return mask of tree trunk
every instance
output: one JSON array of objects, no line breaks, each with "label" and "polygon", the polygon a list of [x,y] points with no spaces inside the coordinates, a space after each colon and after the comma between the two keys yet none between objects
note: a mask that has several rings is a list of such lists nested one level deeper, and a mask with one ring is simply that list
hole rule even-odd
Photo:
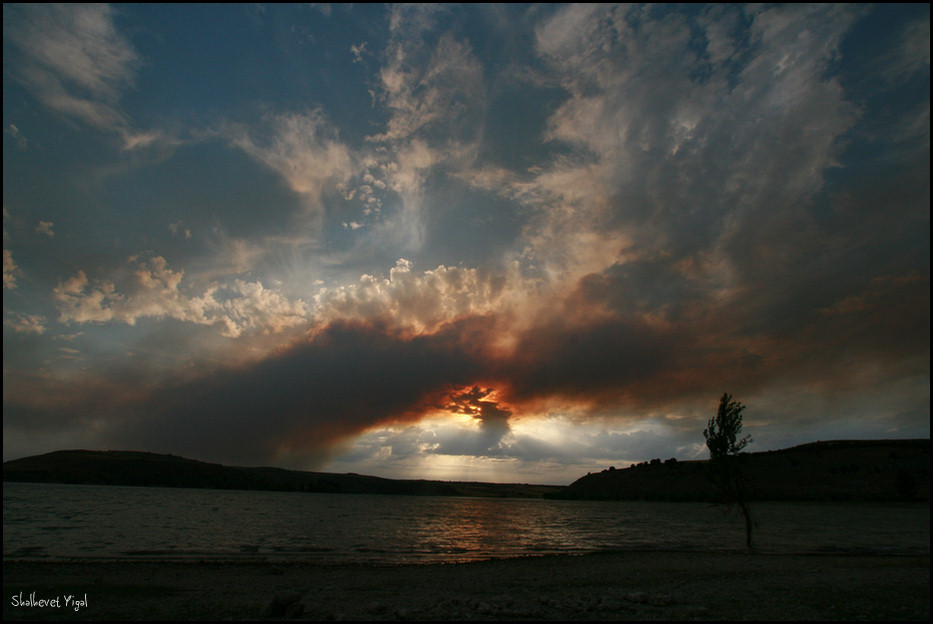
[{"label": "tree trunk", "polygon": [[745,520],[746,536],[746,545],[749,550],[753,550],[753,522],[749,505],[746,500],[739,500],[738,504],[741,510]]}]

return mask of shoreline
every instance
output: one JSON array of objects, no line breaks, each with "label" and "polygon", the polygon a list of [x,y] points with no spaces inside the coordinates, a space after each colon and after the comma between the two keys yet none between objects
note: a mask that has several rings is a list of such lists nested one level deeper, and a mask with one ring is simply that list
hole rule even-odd
[{"label": "shoreline", "polygon": [[[7,560],[3,562],[4,620],[154,620],[223,619],[474,620],[595,620],[618,619],[661,620],[929,620],[930,610],[930,558],[927,554],[799,554],[644,550],[508,558],[466,563],[381,565],[240,561],[84,561],[50,562]],[[59,599],[58,605],[28,606],[31,595],[37,601]],[[86,597],[86,604],[71,608]]]}]

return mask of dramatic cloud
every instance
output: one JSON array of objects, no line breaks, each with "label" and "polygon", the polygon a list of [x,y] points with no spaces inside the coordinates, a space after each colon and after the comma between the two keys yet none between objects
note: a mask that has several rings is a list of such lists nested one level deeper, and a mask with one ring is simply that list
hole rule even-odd
[{"label": "dramatic cloud", "polygon": [[8,5],[4,7],[4,37],[17,47],[23,58],[17,65],[16,75],[36,96],[43,105],[54,111],[100,129],[124,130],[128,122],[118,107],[119,98],[133,83],[140,60],[132,45],[114,26],[112,9],[106,5],[34,5]]},{"label": "dramatic cloud", "polygon": [[[118,435],[120,441],[134,439],[162,449],[175,448],[181,438],[186,452],[230,459],[241,456],[255,462],[271,457],[294,462],[296,458],[318,459],[336,443],[379,423],[414,421],[453,385],[464,383],[481,372],[481,358],[460,346],[460,333],[453,329],[433,335],[402,338],[382,328],[356,324],[336,324],[282,353],[270,357],[248,367],[215,372],[204,378],[172,384],[154,391],[128,433]],[[216,426],[225,423],[221,432]]]},{"label": "dramatic cloud", "polygon": [[50,238],[54,237],[53,224],[52,222],[44,221],[40,221],[38,225],[35,230],[38,233],[49,237]]},{"label": "dramatic cloud", "polygon": [[21,149],[26,149],[28,145],[27,139],[22,135],[17,127],[13,124],[9,124],[4,130],[4,133],[7,134],[13,138]]},{"label": "dramatic cloud", "polygon": [[[7,457],[67,446],[141,448],[233,463],[259,463],[416,477],[567,482],[588,471],[658,457],[692,458],[704,454],[701,431],[723,390],[748,404],[746,425],[760,450],[833,437],[920,437],[929,435],[929,7],[925,5],[573,5],[526,5],[271,6],[261,13],[186,6],[4,6],[4,452]],[[205,40],[191,25],[210,22],[217,36]]]},{"label": "dramatic cloud", "polygon": [[222,326],[224,336],[236,337],[248,330],[259,330],[277,332],[291,326],[307,324],[308,308],[301,300],[290,301],[278,292],[265,288],[261,283],[236,280],[228,286],[211,285],[199,295],[187,296],[180,287],[185,274],[169,269],[164,258],[156,257],[147,262],[139,262],[133,270],[123,277],[125,290],[118,290],[114,281],[102,281],[92,284],[83,270],[74,277],[61,283],[54,289],[55,298],[59,303],[62,323],[97,323],[116,322],[134,325],[141,318],[170,318],[197,324]]},{"label": "dramatic cloud", "polygon": [[468,415],[479,421],[485,438],[486,451],[494,447],[510,430],[509,419],[512,414],[511,410],[501,407],[491,397],[495,389],[482,389],[478,386],[473,386],[472,390],[455,393],[449,396],[450,402],[442,407],[452,413]]},{"label": "dramatic cloud", "polygon": [[316,297],[315,315],[319,320],[334,319],[380,319],[397,327],[416,332],[432,332],[451,320],[463,317],[489,314],[496,310],[503,311],[508,305],[508,298],[514,294],[509,289],[509,278],[506,274],[481,270],[441,266],[419,274],[413,271],[411,262],[401,258],[390,271],[387,278],[378,278],[372,275],[363,275],[357,283],[333,289],[322,289]]},{"label": "dramatic cloud", "polygon": [[404,249],[420,249],[426,242],[424,186],[431,172],[437,167],[458,169],[468,165],[474,157],[485,111],[485,92],[482,68],[468,43],[446,32],[434,44],[427,44],[424,39],[445,10],[441,6],[394,6],[390,23],[390,39],[384,53],[385,63],[379,72],[380,88],[376,95],[390,113],[384,131],[367,137],[375,147],[367,172],[377,187],[394,191],[401,203],[398,215],[382,222],[377,234],[381,237],[388,237]]},{"label": "dramatic cloud", "polygon": [[11,251],[7,249],[3,249],[3,284],[4,288],[11,289],[16,288],[16,277],[19,270],[13,259]]},{"label": "dramatic cloud", "polygon": [[322,199],[327,190],[332,191],[345,183],[353,172],[350,153],[347,147],[339,141],[336,131],[330,126],[320,111],[311,111],[305,114],[294,114],[277,116],[267,121],[266,136],[256,137],[247,128],[235,127],[227,130],[232,142],[247,153],[275,171],[285,179],[292,190],[304,197],[310,211],[319,211],[323,210]]},{"label": "dramatic cloud", "polygon": [[43,334],[46,328],[46,322],[44,318],[36,315],[20,315],[15,313],[11,313],[9,318],[4,319],[4,326],[9,327],[14,331],[18,333],[28,333]]}]

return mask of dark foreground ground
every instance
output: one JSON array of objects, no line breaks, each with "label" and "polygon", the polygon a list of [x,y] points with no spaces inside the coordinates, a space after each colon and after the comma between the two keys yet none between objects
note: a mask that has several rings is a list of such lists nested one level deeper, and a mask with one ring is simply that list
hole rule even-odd
[{"label": "dark foreground ground", "polygon": [[[275,619],[428,620],[928,620],[930,615],[930,556],[844,555],[793,555],[646,551],[488,561],[468,564],[379,567],[356,565],[327,566],[307,564],[129,562],[125,563],[45,563],[5,561],[3,565],[4,619],[103,620]],[[13,606],[27,602],[33,592],[36,600],[58,598],[58,606]],[[88,604],[75,611],[74,600],[85,600]]]}]

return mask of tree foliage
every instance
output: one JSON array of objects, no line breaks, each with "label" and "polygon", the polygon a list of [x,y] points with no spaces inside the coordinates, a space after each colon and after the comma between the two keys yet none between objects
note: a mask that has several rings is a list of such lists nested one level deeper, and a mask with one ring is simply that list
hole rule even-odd
[{"label": "tree foliage", "polygon": [[738,437],[742,429],[742,413],[746,407],[741,403],[733,400],[731,394],[725,393],[721,398],[717,415],[709,420],[707,428],[703,432],[712,459],[716,459],[736,455],[740,452],[752,441],[751,436],[747,435],[740,439]]},{"label": "tree foliage", "polygon": [[745,408],[744,404],[733,400],[730,394],[724,393],[720,400],[719,408],[715,417],[710,419],[703,433],[710,453],[709,476],[723,494],[726,503],[738,506],[745,520],[746,530],[746,544],[749,549],[753,548],[752,533],[754,524],[744,482],[739,453],[752,441],[750,435],[739,438],[742,428],[742,414]]}]

